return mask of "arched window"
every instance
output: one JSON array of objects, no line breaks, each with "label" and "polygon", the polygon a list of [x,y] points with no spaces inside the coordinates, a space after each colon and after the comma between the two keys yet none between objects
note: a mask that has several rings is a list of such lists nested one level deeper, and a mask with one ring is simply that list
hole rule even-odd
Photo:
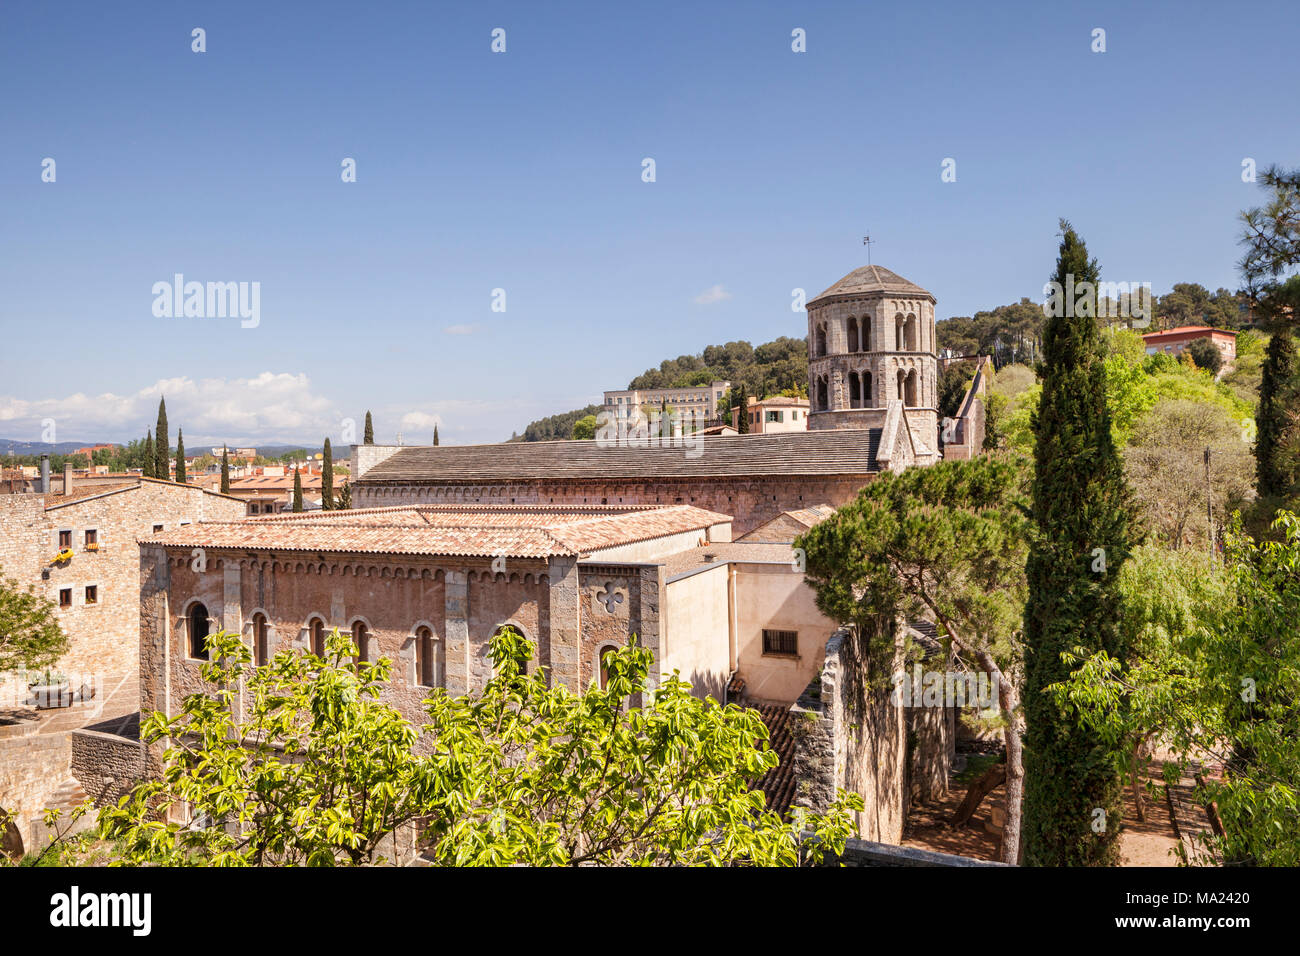
[{"label": "arched window", "polygon": [[850,317],[847,321],[847,352],[857,352],[859,343],[858,323],[856,318]]},{"label": "arched window", "polygon": [[917,317],[913,314],[909,314],[906,319],[905,330],[906,351],[918,351],[918,324]]},{"label": "arched window", "polygon": [[904,405],[907,407],[916,407],[918,404],[917,387],[918,379],[916,370],[914,369],[908,372],[905,381]]},{"label": "arched window", "polygon": [[850,408],[861,408],[861,389],[859,376],[857,372],[849,371]]},{"label": "arched window", "polygon": [[823,377],[818,380],[817,387],[817,408],[822,411],[828,410],[829,406],[828,395],[828,385],[827,380]]},{"label": "arched window", "polygon": [[351,630],[353,642],[357,648],[357,654],[354,660],[358,663],[371,661],[370,650],[371,638],[366,624],[359,620],[353,623]]},{"label": "arched window", "polygon": [[191,606],[188,616],[189,646],[189,656],[193,659],[209,661],[209,654],[204,642],[210,633],[210,626],[208,612],[204,604],[197,602]]},{"label": "arched window", "polygon": [[824,356],[827,350],[826,339],[826,334],[825,325],[816,327],[815,336],[815,352],[816,356]]},{"label": "arched window", "polygon": [[261,667],[267,664],[269,657],[269,623],[265,615],[260,612],[254,615],[252,624],[253,653],[255,665]]},{"label": "arched window", "polygon": [[[519,674],[526,675],[528,671],[528,665],[529,653],[526,647],[522,647],[520,655],[516,659],[519,666]],[[500,625],[497,629],[495,633],[499,635],[508,627],[526,640],[527,642],[528,636],[524,629],[517,624],[509,623]]]},{"label": "arched window", "polygon": [[869,408],[874,407],[873,377],[871,371],[864,371],[861,373],[862,379],[863,403],[863,408]]},{"label": "arched window", "polygon": [[609,658],[617,652],[617,648],[613,646],[607,646],[600,651],[599,656],[599,687],[603,690],[607,689],[609,677],[607,662]]},{"label": "arched window", "polygon": [[320,617],[314,617],[309,623],[309,632],[311,653],[319,657],[324,657],[325,653],[325,623]]},{"label": "arched window", "polygon": [[438,687],[445,685],[445,664],[442,642],[436,639],[428,626],[421,626],[415,634],[416,676],[419,685],[427,687]]},{"label": "arched window", "polygon": [[860,339],[861,351],[869,353],[872,349],[871,341],[872,337],[870,317],[864,316],[860,321]]}]

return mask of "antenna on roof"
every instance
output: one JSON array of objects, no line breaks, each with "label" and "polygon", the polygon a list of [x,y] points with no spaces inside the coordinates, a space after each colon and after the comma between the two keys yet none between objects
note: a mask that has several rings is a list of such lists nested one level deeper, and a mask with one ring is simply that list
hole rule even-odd
[{"label": "antenna on roof", "polygon": [[871,260],[870,245],[874,242],[869,235],[863,236],[863,244],[867,247],[868,257],[868,265],[871,265]]}]

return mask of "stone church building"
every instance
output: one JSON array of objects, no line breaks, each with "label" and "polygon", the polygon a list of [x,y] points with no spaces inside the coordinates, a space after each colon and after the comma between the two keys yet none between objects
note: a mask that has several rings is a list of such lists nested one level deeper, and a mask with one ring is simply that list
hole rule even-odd
[{"label": "stone church building", "polygon": [[807,432],[709,437],[690,450],[678,444],[610,444],[597,441],[520,442],[467,446],[352,446],[353,501],[359,508],[418,504],[645,505],[688,504],[731,516],[737,537],[784,513],[826,504],[837,507],[849,501],[876,474],[940,460],[934,296],[883,267],[867,266],[851,273],[808,302],[809,388],[811,403]]},{"label": "stone church building", "polygon": [[[783,753],[780,810],[843,785],[864,794],[868,809],[858,819],[861,837],[898,842],[911,785],[909,734],[933,754],[949,746],[943,725],[925,735],[902,709],[875,702],[867,712],[848,697],[846,641],[817,607],[792,541],[881,473],[939,461],[933,295],[887,270],[869,266],[846,277],[809,302],[809,431],[702,438],[693,450],[668,442],[643,446],[583,441],[433,447],[353,446],[353,510],[215,520],[162,530],[140,540],[140,708],[176,714],[186,695],[199,691],[204,637],[219,628],[242,634],[259,663],[282,650],[320,650],[330,628],[351,635],[362,658],[395,662],[386,699],[416,723],[431,687],[473,693],[493,675],[487,645],[499,627],[511,625],[529,637],[552,681],[578,690],[604,681],[602,659],[634,636],[654,653],[653,680],[676,671],[700,694],[761,707],[777,745],[802,751]],[[96,761],[85,770],[108,800],[118,791]],[[144,751],[97,738],[96,747],[120,750],[143,768]],[[946,760],[925,773],[927,789],[946,786]],[[816,774],[819,784],[805,788],[795,774]]]}]

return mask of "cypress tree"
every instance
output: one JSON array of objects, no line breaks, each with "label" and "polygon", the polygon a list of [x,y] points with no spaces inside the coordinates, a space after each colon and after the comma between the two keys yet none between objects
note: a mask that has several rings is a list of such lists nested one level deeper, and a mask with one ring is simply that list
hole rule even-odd
[{"label": "cypress tree", "polygon": [[439,437],[438,426],[435,422],[435,429],[433,437],[433,445],[438,447],[439,443]]},{"label": "cypress tree", "polygon": [[228,451],[227,447],[223,444],[221,467],[221,477],[220,490],[222,494],[230,494],[230,480]]},{"label": "cypress tree", "polygon": [[1282,497],[1290,494],[1295,477],[1284,464],[1283,439],[1290,420],[1289,410],[1294,407],[1293,380],[1296,369],[1296,351],[1290,323],[1294,320],[1295,308],[1300,305],[1300,279],[1293,278],[1270,293],[1261,304],[1261,312],[1271,336],[1263,365],[1259,399],[1256,418],[1257,425],[1256,444],[1257,490],[1261,498]]},{"label": "cypress tree", "polygon": [[183,435],[182,430],[178,429],[178,439],[176,457],[176,466],[175,481],[180,484],[186,484],[185,455],[183,441]]},{"label": "cypress tree", "polygon": [[147,434],[143,451],[142,476],[152,478],[156,476],[156,467],[154,443],[151,430],[147,430]]},{"label": "cypress tree", "polygon": [[737,433],[742,434],[748,434],[750,430],[747,395],[743,385],[738,385],[733,390],[735,405],[739,410],[737,417]]},{"label": "cypress tree", "polygon": [[345,479],[338,497],[337,510],[349,510],[351,507],[351,501],[350,480]]},{"label": "cypress tree", "polygon": [[170,445],[168,435],[168,425],[165,404],[165,398],[161,398],[155,432],[155,472],[154,477],[163,480],[168,480],[171,475],[169,457]]},{"label": "cypress tree", "polygon": [[292,503],[292,511],[298,513],[303,511],[303,501],[301,480],[299,467],[295,466]]},{"label": "cypress tree", "polygon": [[[1027,560],[1028,598],[1024,620],[1026,728],[1023,860],[1026,865],[1106,865],[1116,863],[1123,796],[1112,752],[1066,708],[1058,707],[1045,688],[1066,678],[1069,672],[1060,655],[1082,645],[1087,655],[1102,650],[1123,661],[1128,655],[1121,630],[1118,574],[1136,535],[1134,510],[1119,455],[1113,443],[1099,333],[1095,321],[1097,263],[1071,226],[1064,220],[1055,280],[1061,289],[1074,288],[1077,298],[1050,310],[1044,326],[1041,401],[1034,415],[1035,459],[1032,511],[1036,529]],[[1081,282],[1093,282],[1092,291],[1077,295]]]},{"label": "cypress tree", "polygon": [[323,452],[322,475],[322,510],[334,510],[333,489],[333,473],[332,452],[330,440],[326,438],[324,443]]},{"label": "cypress tree", "polygon": [[371,413],[368,409],[365,416],[363,443],[367,445],[374,445],[373,425]]}]

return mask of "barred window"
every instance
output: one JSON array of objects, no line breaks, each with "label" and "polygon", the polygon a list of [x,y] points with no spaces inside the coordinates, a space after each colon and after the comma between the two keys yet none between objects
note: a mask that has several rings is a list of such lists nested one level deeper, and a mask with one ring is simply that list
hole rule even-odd
[{"label": "barred window", "polygon": [[763,654],[776,654],[793,655],[797,654],[798,642],[798,631],[784,630],[764,629],[762,633],[763,637]]}]

